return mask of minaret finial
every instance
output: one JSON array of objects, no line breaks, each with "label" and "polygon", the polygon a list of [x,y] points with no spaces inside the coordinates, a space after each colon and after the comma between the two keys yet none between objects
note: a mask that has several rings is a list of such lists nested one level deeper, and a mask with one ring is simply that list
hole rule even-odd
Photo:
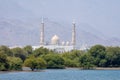
[{"label": "minaret finial", "polygon": [[75,24],[75,20],[74,18],[72,23]]},{"label": "minaret finial", "polygon": [[41,23],[44,23],[44,18],[42,16],[42,20]]}]

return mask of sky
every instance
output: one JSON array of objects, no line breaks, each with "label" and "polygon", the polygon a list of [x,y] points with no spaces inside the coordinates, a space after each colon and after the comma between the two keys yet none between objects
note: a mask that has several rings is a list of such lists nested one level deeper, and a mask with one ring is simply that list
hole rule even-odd
[{"label": "sky", "polygon": [[[46,17],[52,20],[57,21],[65,21],[71,23],[74,18],[76,22],[76,24],[80,25],[78,24],[84,23],[88,24],[96,29],[100,31],[105,35],[107,36],[120,38],[120,5],[120,0],[12,0],[15,2],[19,4],[20,6],[34,14],[37,17]],[[9,1],[11,0],[7,0]]]}]

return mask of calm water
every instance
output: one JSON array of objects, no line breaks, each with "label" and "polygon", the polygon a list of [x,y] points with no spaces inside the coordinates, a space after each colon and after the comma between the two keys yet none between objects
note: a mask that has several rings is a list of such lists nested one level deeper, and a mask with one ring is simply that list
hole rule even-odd
[{"label": "calm water", "polygon": [[40,72],[12,72],[4,73],[0,73],[0,80],[120,80],[120,70],[86,70],[70,69],[64,69],[62,70],[47,70]]}]

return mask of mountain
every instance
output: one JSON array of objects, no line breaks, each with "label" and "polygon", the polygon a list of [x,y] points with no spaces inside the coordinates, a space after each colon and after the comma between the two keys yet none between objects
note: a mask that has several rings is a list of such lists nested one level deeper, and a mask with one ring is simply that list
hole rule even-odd
[{"label": "mountain", "polygon": [[[27,3],[23,4],[23,5],[21,4],[25,2],[19,1],[21,2],[14,0],[0,0],[0,45],[7,45],[11,46],[18,45],[39,45],[40,40],[40,27],[42,14],[44,14],[45,13],[47,17],[48,12],[49,8],[47,6],[48,2],[46,5],[43,0],[43,4],[42,2],[38,0],[37,6],[35,2],[34,5],[30,5],[32,4],[32,2],[30,2],[31,4],[28,4],[30,9],[31,7],[32,9],[32,11],[26,8],[27,7],[26,5],[29,0],[24,1]],[[105,36],[105,35],[95,28],[88,23],[87,22],[85,23],[76,23],[77,45],[79,47],[82,45],[86,44],[89,46],[96,44],[110,45],[115,46],[120,46],[120,39],[116,38],[113,38]],[[55,20],[55,21],[48,17],[49,18],[45,17],[47,18],[44,18],[45,26],[45,41],[48,43],[50,43],[51,37],[55,35],[55,34],[59,36],[60,37],[60,41],[71,41],[72,23],[64,22],[66,21]],[[40,13],[35,12],[33,7],[35,5],[35,11],[37,11]],[[36,17],[36,15],[33,13],[37,13],[37,16],[39,15],[39,17]],[[59,8],[62,10],[62,9],[63,6]],[[54,6],[50,8],[50,9],[54,8]],[[53,2],[49,1],[47,1],[51,3]],[[38,6],[40,4],[41,7]],[[53,10],[53,12],[51,11],[53,14],[54,12]],[[58,11],[57,14],[58,12],[60,16],[60,14]],[[59,11],[59,9],[56,10]],[[50,4],[49,6],[51,6]],[[61,6],[60,4],[59,6]],[[70,10],[69,12],[71,12]]]},{"label": "mountain", "polygon": [[[7,45],[11,46],[18,45],[39,45],[40,33],[40,25],[41,27],[40,23],[41,21],[40,17],[39,19],[33,19],[25,21],[23,19],[23,21],[16,19],[7,19],[4,18],[0,19],[0,45]],[[87,29],[88,27],[86,28],[84,27],[87,25],[76,25],[76,30],[77,42],[77,46],[79,47],[84,44],[87,44],[89,46],[97,44],[109,45],[113,45],[116,46],[120,45],[120,39],[114,38],[112,38],[110,39],[104,36],[105,37],[100,37],[102,36],[97,34],[103,34],[98,31],[98,32],[100,33],[96,33],[97,31],[93,28],[92,28],[89,26],[89,28],[94,29],[92,30],[95,32],[91,32],[91,30]],[[50,43],[51,38],[56,34],[57,35],[60,37],[60,41],[71,41],[72,24],[66,24],[49,20],[48,18],[44,18],[45,26],[45,41]]]},{"label": "mountain", "polygon": [[12,19],[10,18],[14,19],[12,18],[18,19],[22,19],[27,18],[35,15],[30,11],[26,9],[21,6],[16,2],[12,0],[0,0],[0,18],[8,18]]}]

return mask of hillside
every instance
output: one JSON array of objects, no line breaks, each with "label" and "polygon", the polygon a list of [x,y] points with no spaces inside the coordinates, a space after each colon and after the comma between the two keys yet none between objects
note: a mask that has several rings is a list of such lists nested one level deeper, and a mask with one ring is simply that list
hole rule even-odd
[{"label": "hillside", "polygon": [[[28,4],[28,6],[25,5],[29,2],[28,1],[22,2],[23,1],[9,0],[0,0],[0,45],[7,45],[11,46],[18,45],[39,45],[40,40],[40,30],[41,18],[43,15],[44,14],[48,14],[48,12],[43,12],[46,10],[48,11],[50,9],[45,7],[49,2],[45,1],[46,4],[43,5],[44,1],[42,2],[43,1],[38,1],[38,3],[33,1],[35,5]],[[117,37],[112,38],[105,35],[99,31],[99,26],[91,26],[91,24],[86,21],[84,23],[80,21],[80,23],[76,20],[77,21],[76,25],[77,39],[77,45],[78,47],[83,45],[84,44],[90,46],[96,44],[110,45],[115,46],[119,46],[120,44],[120,39]],[[59,20],[60,19],[55,20],[50,18],[49,17],[48,15],[44,15],[48,17],[45,17],[44,16],[45,28],[45,41],[50,43],[51,37],[56,34],[57,35],[59,36],[61,41],[71,41],[72,22]],[[60,14],[58,14],[56,14],[61,16],[59,17],[64,17]],[[106,33],[110,31],[106,29]],[[60,7],[61,10],[64,10],[62,9],[64,8]],[[85,18],[85,15],[82,16],[80,16]],[[54,7],[49,8],[51,9]],[[36,12],[37,10],[39,13]],[[38,16],[39,14],[39,17],[35,17]],[[64,3],[67,4],[67,3],[68,2]],[[98,30],[96,29],[97,27],[98,29]],[[21,4],[24,3],[23,5]],[[31,1],[30,3],[32,3]],[[60,4],[59,6],[61,6]],[[28,7],[29,5],[29,9]],[[30,9],[31,7],[31,11]],[[35,7],[35,11],[34,10]],[[66,16],[65,18],[67,18]],[[51,3],[51,0],[50,2]],[[57,3],[58,5],[58,2]],[[69,5],[70,7],[70,4]]]},{"label": "hillside", "polygon": [[[0,45],[11,45],[9,46],[18,45],[39,45],[40,33],[40,25],[41,19],[34,19],[26,21],[17,20],[5,19],[1,18],[3,19],[0,19]],[[96,44],[111,45],[120,45],[120,40],[117,38],[113,38],[109,39],[109,38],[104,36],[104,34],[102,37],[102,35],[103,34],[98,31],[93,28],[89,26],[89,28],[93,29],[93,32],[89,29],[88,28],[85,24],[83,26],[82,22],[79,26],[77,23],[76,27],[77,41],[77,45],[78,47],[84,44],[87,44],[89,46]],[[58,22],[52,21],[47,18],[44,19],[45,25],[45,40],[46,42],[50,42],[52,36],[55,34],[59,36],[61,41],[71,41],[71,36],[72,24],[69,23],[68,25],[67,23],[65,24],[61,22]],[[98,32],[100,33],[98,33],[96,32]],[[98,34],[101,34],[101,35],[100,35]]]}]

